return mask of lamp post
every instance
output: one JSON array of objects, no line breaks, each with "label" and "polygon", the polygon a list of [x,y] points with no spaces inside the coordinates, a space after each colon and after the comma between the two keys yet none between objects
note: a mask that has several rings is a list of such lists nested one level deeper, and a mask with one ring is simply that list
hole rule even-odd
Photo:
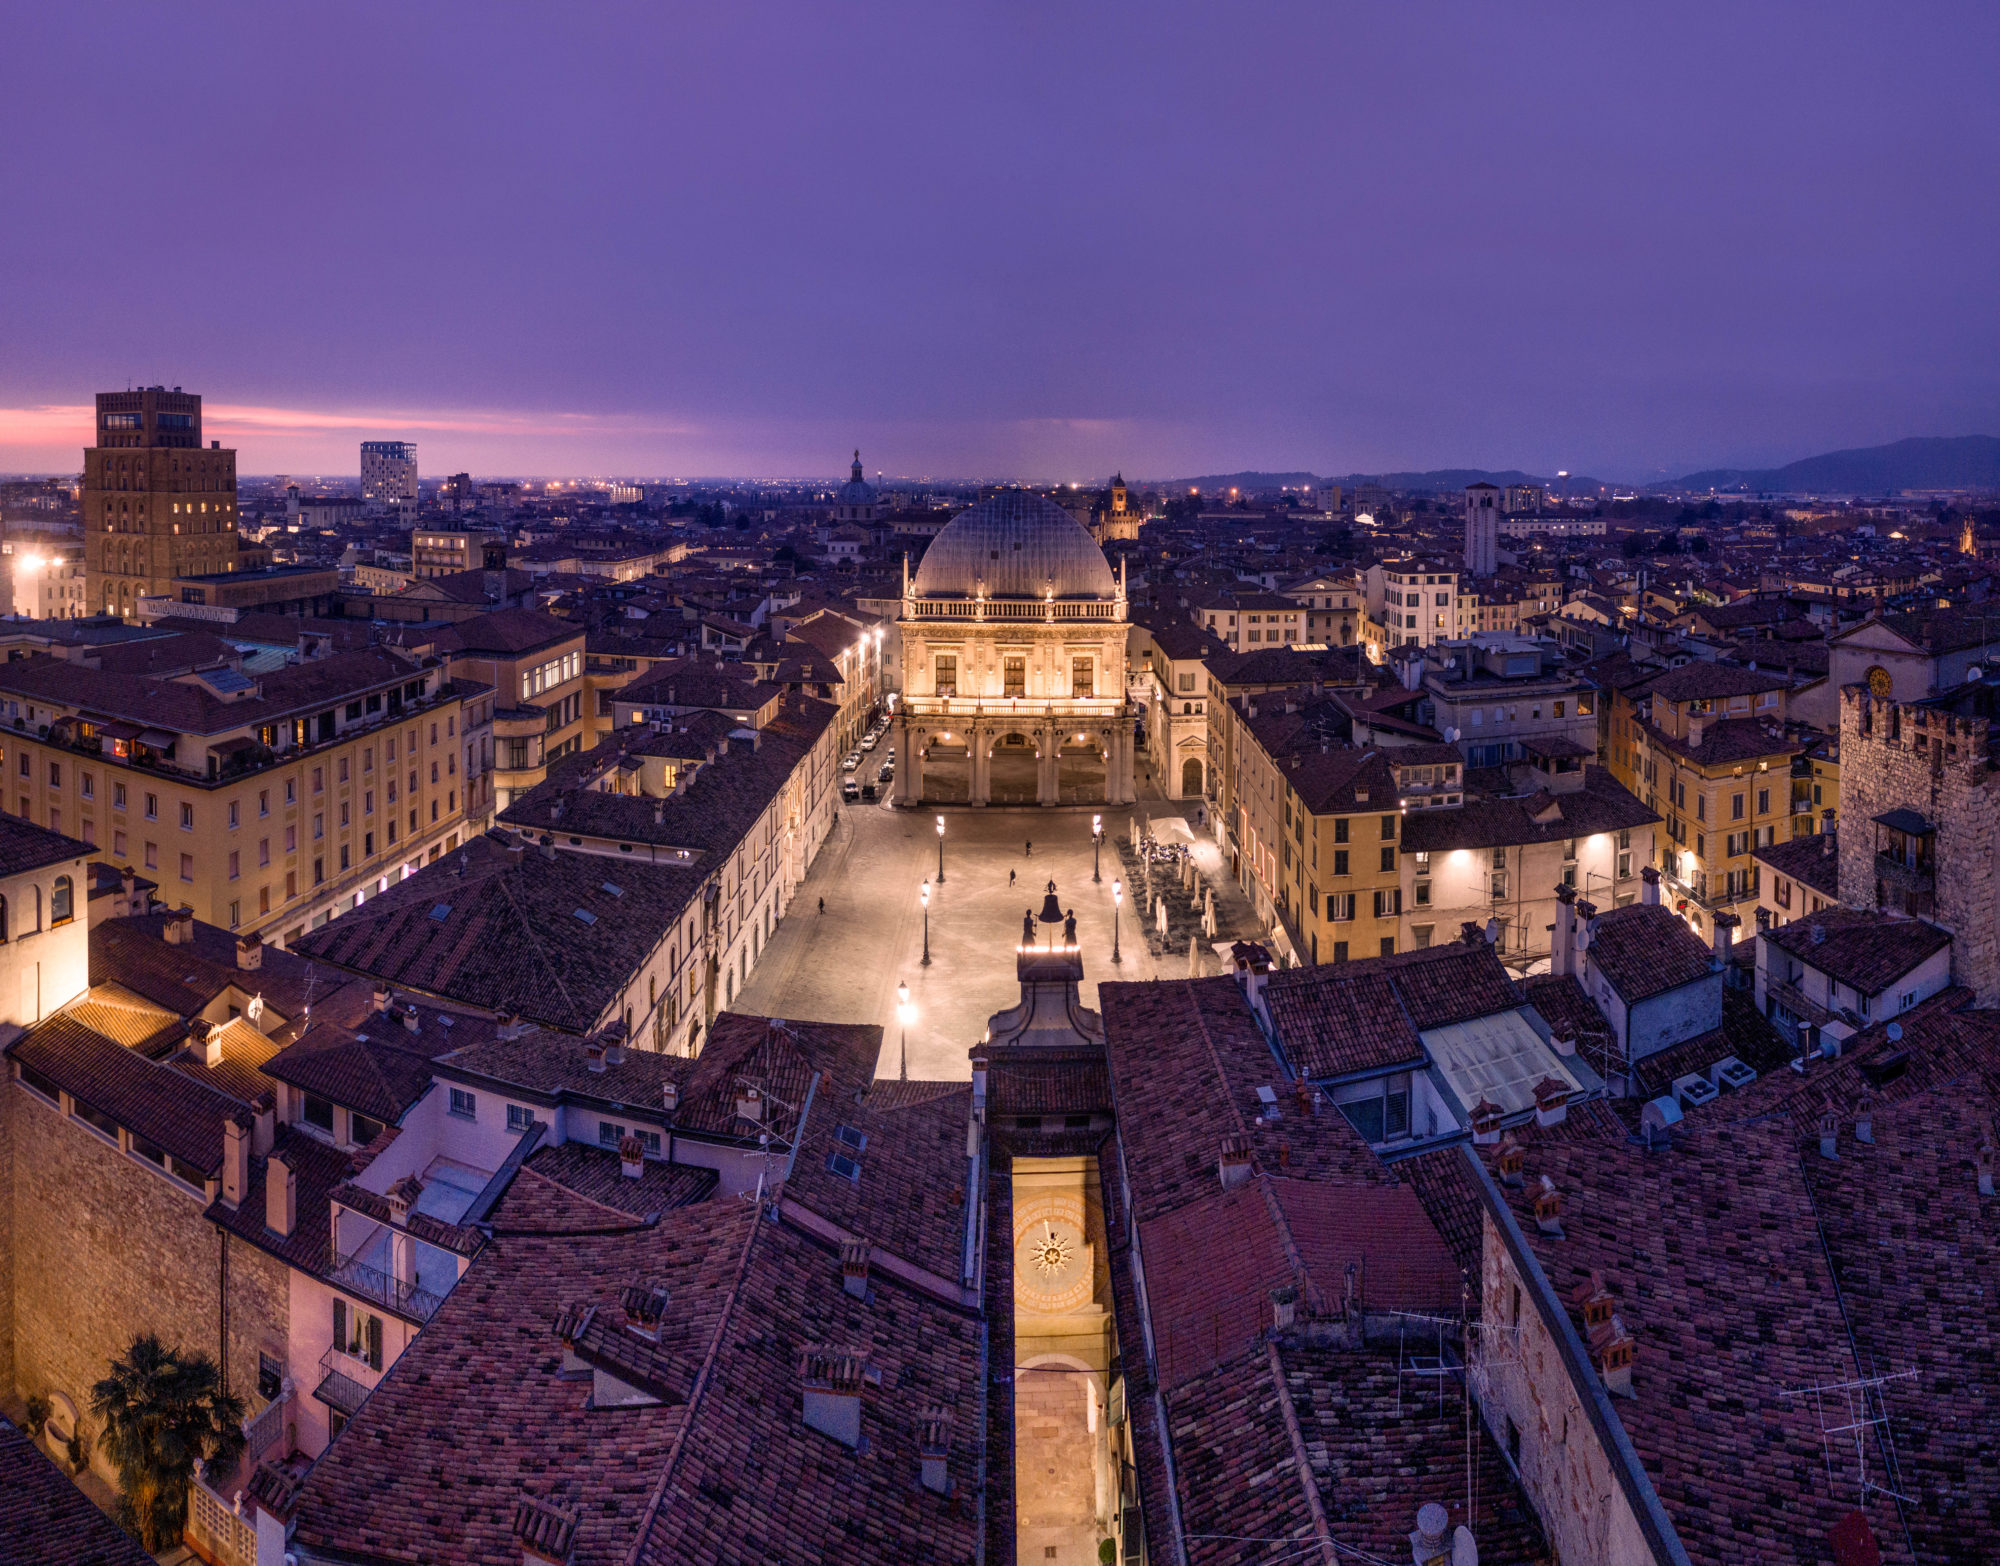
[{"label": "lamp post", "polygon": [[1102,833],[1102,814],[1093,814],[1093,883],[1101,883],[1101,876],[1099,872],[1099,861]]},{"label": "lamp post", "polygon": [[900,1053],[899,1080],[907,1081],[907,1029],[915,1014],[915,1009],[909,999],[909,990],[906,980],[898,984],[897,1015],[900,1027]]},{"label": "lamp post", "polygon": [[944,853],[945,817],[941,813],[935,817],[938,840],[938,870],[936,880],[941,887],[945,882]]},{"label": "lamp post", "polygon": [[1114,911],[1114,950],[1112,960],[1115,964],[1122,964],[1119,942],[1119,914],[1122,903],[1122,880],[1114,879],[1113,889]]},{"label": "lamp post", "polygon": [[929,966],[931,962],[928,943],[928,907],[930,899],[930,883],[927,879],[922,885],[920,895],[923,911],[924,944],[921,965]]}]

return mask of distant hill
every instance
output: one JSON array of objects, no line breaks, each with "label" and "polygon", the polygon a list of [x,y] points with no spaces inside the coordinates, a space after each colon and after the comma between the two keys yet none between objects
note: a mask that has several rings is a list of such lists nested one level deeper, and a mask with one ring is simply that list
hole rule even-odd
[{"label": "distant hill", "polygon": [[1814,493],[1884,495],[1907,489],[2000,489],[2000,437],[1979,435],[1951,438],[1917,437],[1874,447],[1835,451],[1767,470],[1716,469],[1690,474],[1664,488],[1683,490],[1713,489],[1757,493]]},{"label": "distant hill", "polygon": [[[1205,494],[1234,488],[1248,492],[1307,487],[1318,489],[1338,485],[1349,491],[1361,485],[1380,484],[1389,489],[1408,492],[1449,492],[1481,481],[1503,486],[1522,484],[1543,484],[1554,487],[1558,481],[1514,470],[1444,469],[1440,470],[1363,473],[1323,477],[1306,472],[1271,472],[1255,471],[1207,475],[1155,482],[1153,487],[1166,491],[1198,489]],[[1572,475],[1568,485],[1572,494],[1589,494],[1600,488],[1600,480]]]}]

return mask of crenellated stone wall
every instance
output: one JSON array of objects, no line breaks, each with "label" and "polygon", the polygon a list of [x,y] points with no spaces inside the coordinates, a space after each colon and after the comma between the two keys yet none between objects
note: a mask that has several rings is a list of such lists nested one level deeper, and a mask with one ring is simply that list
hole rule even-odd
[{"label": "crenellated stone wall", "polygon": [[1980,1006],[2000,1002],[2000,777],[1989,764],[1988,720],[1873,697],[1863,686],[1849,686],[1841,692],[1842,823],[1838,843],[1840,901],[1859,910],[1876,907],[1876,816],[1897,809],[1911,809],[1937,827],[1934,922],[1952,934],[1953,982],[1973,988]]}]

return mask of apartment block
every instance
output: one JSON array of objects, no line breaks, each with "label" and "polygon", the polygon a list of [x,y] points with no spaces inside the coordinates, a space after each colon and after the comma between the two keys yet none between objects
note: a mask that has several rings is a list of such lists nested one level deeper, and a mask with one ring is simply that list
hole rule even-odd
[{"label": "apartment block", "polygon": [[135,617],[139,598],[168,593],[175,578],[232,571],[239,566],[240,541],[237,526],[235,451],[202,443],[201,396],[158,386],[141,390],[98,394],[96,401],[96,445],[85,449],[81,508],[85,534],[86,602],[89,611]]}]

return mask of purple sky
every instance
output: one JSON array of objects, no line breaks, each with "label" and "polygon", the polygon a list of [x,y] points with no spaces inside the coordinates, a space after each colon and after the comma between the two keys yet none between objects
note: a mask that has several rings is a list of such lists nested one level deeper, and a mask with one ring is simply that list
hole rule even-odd
[{"label": "purple sky", "polygon": [[203,392],[245,472],[354,472],[359,438],[416,438],[426,473],[825,474],[861,444],[871,472],[1078,479],[1286,466],[1325,472],[1464,464],[1643,478],[1923,434],[2000,433],[2000,7],[1969,4],[1334,4],[911,4],[424,4],[13,6],[0,111],[0,470],[76,468],[92,392],[155,381]]}]

